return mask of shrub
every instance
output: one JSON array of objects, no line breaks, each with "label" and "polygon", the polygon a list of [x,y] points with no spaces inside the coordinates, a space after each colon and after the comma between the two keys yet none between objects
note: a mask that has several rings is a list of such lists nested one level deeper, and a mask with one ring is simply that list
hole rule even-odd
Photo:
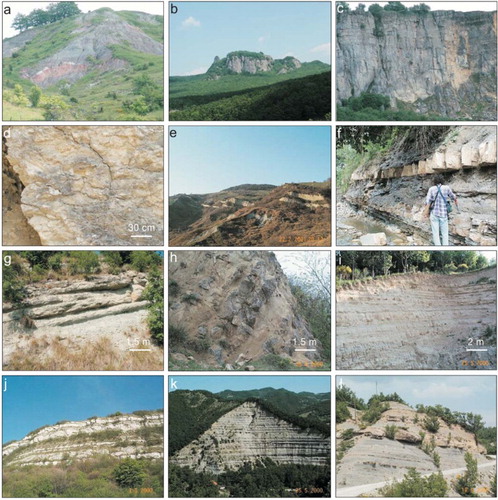
[{"label": "shrub", "polygon": [[455,484],[455,489],[461,496],[466,497],[476,496],[475,491],[478,479],[478,471],[477,460],[473,458],[471,454],[467,451],[464,456],[467,468],[465,474],[457,476]]},{"label": "shrub", "polygon": [[432,433],[434,433],[438,431],[440,426],[437,416],[426,416],[424,419],[423,424],[424,428],[428,431]]},{"label": "shrub", "polygon": [[164,341],[164,280],[161,272],[154,268],[149,274],[149,281],[143,293],[143,298],[148,301],[147,307],[149,311],[147,319],[147,322],[151,336],[158,344],[162,345]]},{"label": "shrub", "polygon": [[397,426],[395,425],[386,425],[385,428],[385,433],[387,438],[393,440],[395,439],[396,432],[397,430]]},{"label": "shrub", "polygon": [[139,272],[145,272],[158,267],[162,265],[162,259],[160,255],[155,252],[147,251],[133,251],[131,254],[131,267],[135,270]]},{"label": "shrub", "polygon": [[440,456],[435,450],[432,455],[433,460],[436,467],[439,468],[440,468]]},{"label": "shrub", "polygon": [[445,497],[448,490],[448,486],[442,474],[433,474],[428,477],[421,477],[421,474],[414,468],[409,468],[402,481],[393,483],[381,489],[381,496],[386,497]]},{"label": "shrub", "polygon": [[341,423],[345,421],[349,418],[351,417],[351,415],[347,406],[346,402],[340,401],[342,402],[337,402],[336,407],[336,421],[337,423]]},{"label": "shrub", "polygon": [[342,432],[341,437],[342,439],[347,440],[352,439],[354,435],[354,430],[353,428],[350,428],[346,429]]},{"label": "shrub", "polygon": [[199,296],[195,294],[191,293],[189,294],[184,294],[182,297],[182,301],[192,305],[197,303],[201,300]]},{"label": "shrub", "polygon": [[180,287],[178,283],[174,280],[171,280],[168,286],[169,296],[174,297],[176,297],[179,293]]},{"label": "shrub", "polygon": [[168,325],[168,331],[169,345],[171,346],[175,345],[184,344],[188,338],[186,330],[180,326]]},{"label": "shrub", "polygon": [[99,271],[99,259],[98,254],[92,251],[71,251],[69,261],[69,270],[70,274],[87,274],[94,273]]},{"label": "shrub", "polygon": [[126,488],[134,488],[142,485],[146,477],[142,464],[137,460],[130,458],[126,458],[114,469],[113,474],[114,478],[119,486]]}]

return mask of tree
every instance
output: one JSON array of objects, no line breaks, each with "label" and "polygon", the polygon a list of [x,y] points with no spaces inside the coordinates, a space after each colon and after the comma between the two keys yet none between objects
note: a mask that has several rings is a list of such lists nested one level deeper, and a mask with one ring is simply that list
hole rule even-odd
[{"label": "tree", "polygon": [[368,10],[372,15],[376,16],[380,16],[384,9],[378,4],[376,3],[369,6]]},{"label": "tree", "polygon": [[42,93],[41,89],[37,86],[33,86],[30,91],[29,96],[29,100],[31,101],[32,107],[37,107],[41,97]]},{"label": "tree", "polygon": [[340,12],[338,9],[338,12],[342,13],[346,12],[350,12],[350,8],[348,3],[344,1],[341,1],[337,2],[337,7],[341,6],[342,8]]},{"label": "tree", "polygon": [[471,413],[467,413],[467,429],[474,433],[474,439],[475,437],[476,446],[478,443],[478,439],[477,435],[484,427],[484,425],[483,420],[481,415]]},{"label": "tree", "polygon": [[405,12],[407,11],[407,7],[402,4],[401,2],[397,1],[389,1],[384,7],[385,12],[386,11]]},{"label": "tree", "polygon": [[472,454],[467,451],[464,457],[466,464],[467,469],[465,473],[461,476],[457,476],[455,487],[456,491],[463,497],[469,497],[476,496],[475,489],[477,485],[478,477],[478,471],[477,460],[473,458]]},{"label": "tree", "polygon": [[145,289],[142,297],[150,303],[146,306],[149,311],[147,321],[151,336],[158,344],[162,345],[164,341],[164,280],[162,274],[156,269],[152,269],[149,273],[148,277],[149,281]]},{"label": "tree", "polygon": [[423,422],[423,425],[426,430],[432,433],[433,433],[437,432],[440,426],[437,416],[426,416]]},{"label": "tree", "polygon": [[11,26],[13,28],[22,32],[29,28],[29,21],[28,17],[19,13],[15,17]]},{"label": "tree", "polygon": [[144,472],[142,463],[136,459],[126,458],[114,469],[113,474],[114,478],[120,487],[125,488],[134,488],[142,485],[146,477],[146,473]]}]

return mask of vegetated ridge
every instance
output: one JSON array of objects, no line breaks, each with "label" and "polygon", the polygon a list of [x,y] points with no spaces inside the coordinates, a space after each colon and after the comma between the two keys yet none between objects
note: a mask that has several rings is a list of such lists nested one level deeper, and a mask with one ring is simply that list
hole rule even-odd
[{"label": "vegetated ridge", "polygon": [[396,6],[388,4],[384,9],[378,5],[371,5],[367,11],[359,8],[353,12],[347,11],[337,16],[337,32],[336,59],[338,119],[343,120],[416,120],[424,117],[469,120],[495,120],[497,112],[496,102],[497,96],[496,75],[497,53],[496,41],[497,33],[496,12],[458,12],[451,10],[429,12],[429,9],[407,8],[398,2]]},{"label": "vegetated ridge", "polygon": [[[309,364],[328,361],[330,353],[322,345],[328,341],[313,331],[307,321],[300,313],[297,299],[292,293],[290,284],[274,254],[268,251],[234,251],[230,252],[214,251],[182,251],[176,253],[178,261],[169,263],[168,305],[169,311],[169,345],[170,365],[171,369],[193,369],[194,362],[197,369],[295,369],[303,363]],[[312,343],[315,350],[311,352],[296,352],[301,342]],[[326,328],[326,335],[330,335],[330,328]]]},{"label": "vegetated ridge", "polygon": [[3,41],[4,120],[34,119],[41,120],[161,120],[163,115],[163,17],[132,11],[114,11],[109,8],[102,8],[95,11],[74,15],[49,24],[33,27]]},{"label": "vegetated ridge", "polygon": [[227,189],[218,193],[202,195],[176,195],[170,198],[169,208],[170,244],[176,246],[286,246],[326,246],[330,244],[330,181],[320,183],[288,183],[270,190],[268,185],[245,185]]},{"label": "vegetated ridge", "polygon": [[294,57],[275,59],[260,52],[236,51],[221,59],[216,55],[213,63],[205,74],[192,76],[174,76],[170,78],[170,120],[297,120],[302,119],[323,120],[330,111],[330,66],[320,61],[302,63]]}]

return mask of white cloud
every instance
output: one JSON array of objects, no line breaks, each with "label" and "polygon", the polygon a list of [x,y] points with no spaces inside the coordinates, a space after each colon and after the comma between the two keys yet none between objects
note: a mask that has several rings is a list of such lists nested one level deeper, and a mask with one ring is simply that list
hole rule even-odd
[{"label": "white cloud", "polygon": [[321,53],[322,52],[326,53],[330,53],[331,48],[331,44],[329,43],[325,43],[314,47],[309,50],[309,52],[313,53],[317,53],[317,52]]},{"label": "white cloud", "polygon": [[258,42],[261,43],[266,42],[264,41],[268,40],[269,36],[265,35],[258,37]]},{"label": "white cloud", "polygon": [[200,67],[184,74],[183,76],[190,76],[202,74],[206,73],[208,69],[207,67]]},{"label": "white cloud", "polygon": [[199,27],[201,26],[201,22],[193,17],[191,16],[190,16],[182,22],[182,27],[186,28],[193,27]]}]

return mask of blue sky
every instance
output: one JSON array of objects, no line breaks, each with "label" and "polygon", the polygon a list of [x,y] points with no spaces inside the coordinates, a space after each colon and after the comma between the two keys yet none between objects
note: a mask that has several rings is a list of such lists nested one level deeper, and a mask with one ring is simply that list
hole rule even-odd
[{"label": "blue sky", "polygon": [[177,131],[177,136],[169,139],[170,155],[170,195],[181,193],[192,194],[203,194],[215,192],[240,184],[250,183],[280,185],[287,182],[323,181],[330,177],[331,167],[330,127],[322,126],[299,126],[241,127],[198,126],[194,127],[170,127]]},{"label": "blue sky", "polygon": [[414,406],[419,403],[426,405],[434,405],[439,404],[452,410],[469,413],[480,414],[488,426],[496,426],[496,377],[483,375],[475,376],[464,375],[452,376],[404,376],[394,375],[392,376],[336,376],[336,386],[342,380],[343,384],[353,390],[357,396],[363,398],[366,402],[376,391],[376,381],[378,393],[391,394],[395,392],[410,405]]},{"label": "blue sky", "polygon": [[216,393],[226,390],[232,390],[236,391],[271,387],[276,389],[283,388],[293,392],[328,393],[331,389],[329,376],[304,376],[300,375],[280,376],[263,376],[253,375],[223,376],[203,375],[201,376],[170,376],[169,389],[171,393],[172,387],[172,381],[176,381],[176,388],[180,390],[205,390]]},{"label": "blue sky", "polygon": [[330,4],[325,2],[173,2],[178,8],[178,13],[170,15],[170,76],[206,73],[215,56],[224,57],[230,52],[240,50],[262,52],[276,59],[288,56],[294,56],[302,62],[317,60],[330,64]]},{"label": "blue sky", "polygon": [[[118,411],[128,413],[138,410],[152,410],[164,408],[163,376],[36,376],[4,376],[2,384],[3,406],[3,431],[2,442],[21,439],[31,431],[45,425],[51,425],[62,420],[83,420],[93,416],[105,416]],[[3,393],[6,380],[7,382],[7,391]]]}]

